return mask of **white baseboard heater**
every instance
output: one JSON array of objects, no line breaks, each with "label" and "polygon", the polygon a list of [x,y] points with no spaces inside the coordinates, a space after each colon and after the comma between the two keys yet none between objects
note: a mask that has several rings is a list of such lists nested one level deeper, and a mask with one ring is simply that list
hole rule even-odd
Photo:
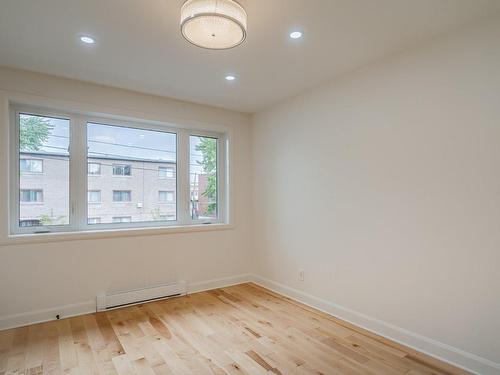
[{"label": "white baseboard heater", "polygon": [[125,291],[112,293],[103,293],[96,296],[96,311],[104,311],[116,308],[143,303],[153,301],[179,296],[187,294],[187,284],[183,281],[173,283]]}]

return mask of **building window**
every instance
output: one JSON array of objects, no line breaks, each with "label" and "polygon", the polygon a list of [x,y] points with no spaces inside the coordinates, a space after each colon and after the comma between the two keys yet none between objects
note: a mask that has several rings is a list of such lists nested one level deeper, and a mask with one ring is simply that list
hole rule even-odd
[{"label": "building window", "polygon": [[99,190],[89,190],[88,193],[88,202],[91,203],[100,203],[101,201],[101,191]]},{"label": "building window", "polygon": [[43,160],[37,159],[29,159],[24,158],[20,159],[20,172],[29,173],[43,173]]},{"label": "building window", "polygon": [[20,202],[25,203],[38,203],[43,202],[43,191],[41,190],[26,189],[22,189],[20,192]]},{"label": "building window", "polygon": [[116,176],[130,176],[132,175],[131,170],[131,166],[129,165],[123,165],[115,164],[117,165],[113,165],[113,175]]},{"label": "building window", "polygon": [[38,226],[42,225],[40,220],[38,219],[22,219],[24,220],[20,220],[19,225],[20,223],[20,227],[31,227]]},{"label": "building window", "polygon": [[162,166],[158,167],[158,174],[159,178],[174,178],[174,168],[172,167],[165,167]]},{"label": "building window", "polygon": [[88,165],[88,175],[101,175],[101,164],[99,163],[90,162],[86,165]]},{"label": "building window", "polygon": [[159,202],[164,203],[173,203],[175,199],[175,193],[172,191],[159,191]]},{"label": "building window", "polygon": [[172,214],[170,215],[160,215],[160,220],[165,221],[174,221],[176,220],[176,216]]},{"label": "building window", "polygon": [[[93,115],[64,113],[56,109],[46,113],[36,108],[11,105],[11,118],[15,119],[10,146],[10,161],[9,176],[11,189],[10,232],[14,234],[32,234],[38,231],[37,227],[43,226],[43,232],[79,231],[114,228],[117,218],[123,218],[121,227],[132,227],[136,228],[157,226],[159,220],[163,226],[226,223],[228,181],[226,175],[228,140],[225,134],[208,131],[198,131],[154,123],[128,122],[118,118],[97,118]],[[87,198],[81,193],[82,181],[86,181]],[[177,154],[187,156],[178,159]],[[55,118],[51,113],[59,113]]]},{"label": "building window", "polygon": [[112,220],[113,223],[131,223],[132,221],[132,220],[131,216],[119,216],[117,217],[113,217]]},{"label": "building window", "polygon": [[113,202],[131,202],[131,191],[129,190],[114,190],[113,193]]}]

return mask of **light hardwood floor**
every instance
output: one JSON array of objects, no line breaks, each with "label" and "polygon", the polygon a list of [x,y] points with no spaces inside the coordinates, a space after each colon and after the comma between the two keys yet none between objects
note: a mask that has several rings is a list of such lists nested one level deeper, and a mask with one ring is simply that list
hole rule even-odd
[{"label": "light hardwood floor", "polygon": [[235,286],[147,304],[24,327],[0,332],[0,375],[15,374],[117,374],[290,374],[465,374],[466,372],[380,337],[252,284],[244,284]]}]

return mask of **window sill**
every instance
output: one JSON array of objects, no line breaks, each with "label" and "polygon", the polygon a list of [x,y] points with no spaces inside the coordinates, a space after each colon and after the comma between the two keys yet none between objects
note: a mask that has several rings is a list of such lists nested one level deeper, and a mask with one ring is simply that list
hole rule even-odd
[{"label": "window sill", "polygon": [[180,233],[203,232],[216,231],[231,230],[236,227],[231,224],[202,224],[198,225],[175,226],[165,227],[137,228],[95,230],[72,232],[42,233],[38,234],[29,234],[9,235],[6,239],[0,240],[0,246],[35,243],[45,243],[69,241],[80,240],[89,240],[109,238],[146,236],[161,235]]}]

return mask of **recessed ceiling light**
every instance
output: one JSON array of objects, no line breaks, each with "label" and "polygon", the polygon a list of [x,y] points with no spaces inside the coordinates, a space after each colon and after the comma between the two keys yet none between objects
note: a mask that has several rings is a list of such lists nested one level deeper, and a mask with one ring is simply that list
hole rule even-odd
[{"label": "recessed ceiling light", "polygon": [[289,34],[290,38],[294,39],[298,39],[302,37],[303,33],[299,31],[295,31]]},{"label": "recessed ceiling light", "polygon": [[80,41],[86,44],[94,44],[95,42],[95,41],[92,37],[88,36],[81,36],[80,39]]},{"label": "recessed ceiling light", "polygon": [[224,78],[228,81],[233,81],[237,78],[236,77],[232,75],[228,75]]}]

